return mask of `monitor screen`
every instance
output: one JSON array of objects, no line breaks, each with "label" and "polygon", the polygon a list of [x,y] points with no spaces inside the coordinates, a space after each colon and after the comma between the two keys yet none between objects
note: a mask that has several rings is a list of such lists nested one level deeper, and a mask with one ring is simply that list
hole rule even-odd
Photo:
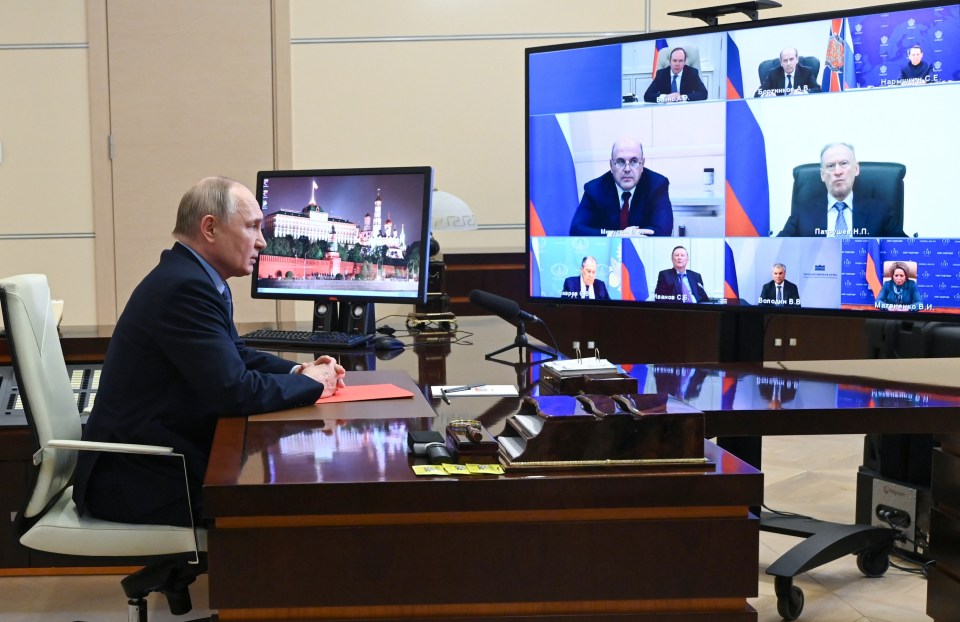
[{"label": "monitor screen", "polygon": [[429,254],[430,219],[432,191],[432,169],[427,167],[267,171],[258,173],[257,193],[264,215],[262,228],[267,247],[260,253],[252,282],[252,296],[257,298],[368,303],[383,302],[416,304],[425,301]]},{"label": "monitor screen", "polygon": [[570,304],[725,309],[740,311],[948,317],[960,311],[960,218],[955,217],[950,181],[960,162],[956,146],[960,141],[960,8],[957,4],[916,2],[847,12],[701,28],[528,49],[526,54],[527,244],[530,301]]}]

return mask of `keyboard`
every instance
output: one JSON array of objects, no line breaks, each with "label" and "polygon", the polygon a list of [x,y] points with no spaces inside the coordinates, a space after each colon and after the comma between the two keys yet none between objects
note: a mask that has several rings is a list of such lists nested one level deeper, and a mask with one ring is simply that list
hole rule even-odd
[{"label": "keyboard", "polygon": [[372,339],[374,335],[362,334],[351,334],[334,331],[298,331],[292,330],[258,329],[240,336],[243,340],[253,347],[280,348],[288,347],[309,348],[352,348],[365,345]]}]

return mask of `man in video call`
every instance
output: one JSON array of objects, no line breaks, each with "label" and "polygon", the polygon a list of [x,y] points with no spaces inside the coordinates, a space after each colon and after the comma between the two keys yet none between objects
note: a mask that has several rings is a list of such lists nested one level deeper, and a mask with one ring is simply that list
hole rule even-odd
[{"label": "man in video call", "polygon": [[593,256],[585,256],[581,263],[580,275],[566,278],[563,285],[561,297],[575,299],[587,299],[606,300],[610,299],[605,283],[596,278],[598,264]]},{"label": "man in video call", "polygon": [[786,268],[784,264],[780,263],[774,263],[772,271],[772,280],[763,285],[757,306],[780,306],[801,307],[800,298],[797,286],[786,279]]},{"label": "man in video call", "polygon": [[908,81],[926,82],[930,81],[932,73],[932,64],[923,61],[923,52],[920,44],[914,44],[908,51],[908,63],[901,68],[901,80]]},{"label": "man in video call", "polygon": [[688,257],[687,250],[682,246],[676,246],[672,252],[672,259],[673,267],[659,272],[656,286],[654,300],[662,302],[696,303],[709,301],[709,297],[703,285],[702,276],[698,273],[687,269]]},{"label": "man in video call", "polygon": [[782,50],[779,57],[780,66],[770,70],[764,78],[759,88],[755,93],[755,97],[791,95],[799,95],[811,93],[819,93],[821,89],[813,72],[799,64],[799,56],[796,48],[789,47]]},{"label": "man in video call", "polygon": [[658,70],[655,75],[654,79],[644,93],[644,101],[648,103],[672,103],[684,101],[701,101],[707,99],[707,90],[700,78],[698,70],[685,64],[687,59],[686,51],[681,46],[671,50],[669,58],[669,66]]},{"label": "man in video call", "polygon": [[610,171],[584,184],[583,196],[571,222],[570,236],[617,236],[630,237],[671,235],[673,227],[673,213],[668,191],[670,181],[662,175],[644,167],[644,156],[642,143],[630,137],[621,137],[611,148]]},{"label": "man in video call", "polygon": [[822,148],[820,160],[820,176],[825,186],[824,194],[804,204],[795,205],[778,237],[907,237],[897,222],[893,210],[886,202],[875,198],[856,199],[853,192],[854,182],[860,171],[853,146],[845,143],[831,143]]}]

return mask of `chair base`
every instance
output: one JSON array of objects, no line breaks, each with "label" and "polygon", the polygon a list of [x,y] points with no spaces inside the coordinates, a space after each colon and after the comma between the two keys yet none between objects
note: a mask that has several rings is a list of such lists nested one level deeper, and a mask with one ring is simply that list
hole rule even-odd
[{"label": "chair base", "polygon": [[160,592],[166,596],[170,610],[173,615],[184,615],[193,609],[188,587],[207,570],[206,556],[201,554],[199,563],[191,563],[193,555],[165,557],[122,579],[121,585],[128,600],[128,622],[147,622],[146,596],[152,592]]},{"label": "chair base", "polygon": [[[148,610],[146,598],[128,599],[128,622],[148,622]],[[204,617],[183,622],[211,622],[212,617]]]}]

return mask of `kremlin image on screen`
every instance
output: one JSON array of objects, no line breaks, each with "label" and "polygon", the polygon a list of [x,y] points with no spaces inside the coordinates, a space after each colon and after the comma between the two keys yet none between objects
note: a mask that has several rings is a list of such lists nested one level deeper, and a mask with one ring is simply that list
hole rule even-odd
[{"label": "kremlin image on screen", "polygon": [[258,189],[264,216],[262,229],[266,245],[258,259],[255,292],[259,295],[278,294],[309,297],[326,296],[333,298],[365,295],[382,298],[418,298],[424,265],[420,242],[424,237],[425,209],[429,211],[429,196],[425,196],[425,188],[429,188],[422,173],[400,174],[374,174],[368,171],[362,173],[332,174],[328,171],[300,171],[263,174]]}]

